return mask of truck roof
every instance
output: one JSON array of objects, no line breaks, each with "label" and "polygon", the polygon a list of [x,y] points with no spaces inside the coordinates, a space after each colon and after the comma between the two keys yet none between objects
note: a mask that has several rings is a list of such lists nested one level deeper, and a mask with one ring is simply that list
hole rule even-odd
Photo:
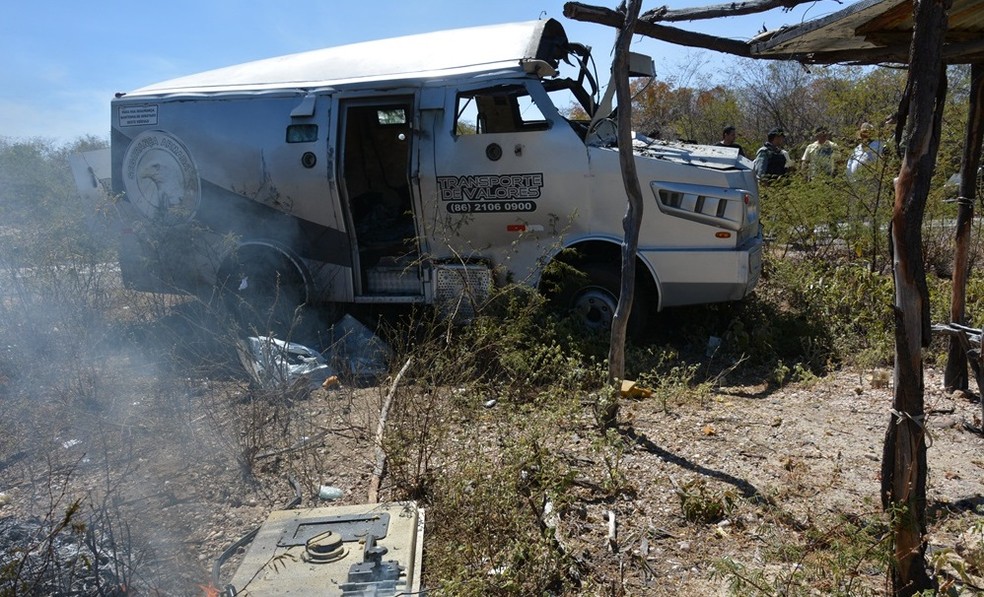
[{"label": "truck roof", "polygon": [[244,63],[149,85],[127,93],[127,97],[172,94],[270,90],[288,88],[315,88],[354,82],[397,80],[443,77],[495,70],[520,69],[522,60],[543,60],[556,69],[559,60],[566,55],[567,38],[561,24],[553,19],[448,30],[344,45]]}]

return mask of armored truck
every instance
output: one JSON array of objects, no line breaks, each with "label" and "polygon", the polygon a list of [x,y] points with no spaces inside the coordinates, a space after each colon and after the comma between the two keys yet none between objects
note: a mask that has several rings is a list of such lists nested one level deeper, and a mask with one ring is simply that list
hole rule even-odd
[{"label": "armored truck", "polygon": [[[454,314],[474,309],[496,286],[509,282],[540,286],[544,270],[556,259],[570,259],[587,277],[562,299],[588,326],[609,326],[617,301],[626,196],[619,163],[614,113],[602,98],[589,47],[569,41],[560,21],[544,20],[446,31],[346,45],[251,62],[166,81],[116,95],[112,102],[111,177],[123,223],[121,267],[125,285],[136,290],[222,294],[262,308],[311,304],[431,303]],[[737,300],[751,293],[760,274],[762,247],[757,184],[749,162],[733,149],[658,140],[635,134],[632,146],[645,201],[637,258],[637,312],[654,312],[666,307]],[[634,57],[635,73],[651,75],[652,62]]]}]

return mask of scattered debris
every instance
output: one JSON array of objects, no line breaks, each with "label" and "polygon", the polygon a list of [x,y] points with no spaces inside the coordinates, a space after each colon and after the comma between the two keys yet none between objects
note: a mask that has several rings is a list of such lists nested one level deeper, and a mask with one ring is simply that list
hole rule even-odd
[{"label": "scattered debris", "polygon": [[705,352],[705,356],[709,357],[713,357],[719,349],[723,340],[719,337],[715,336],[710,336],[707,343]]},{"label": "scattered debris", "polygon": [[0,567],[5,573],[0,576],[0,594],[69,595],[83,597],[109,595],[122,595],[127,593],[129,565],[129,555],[121,551],[121,546],[98,520],[92,519],[85,525],[63,527],[37,517],[22,519],[3,517],[0,521]]},{"label": "scattered debris", "polygon": [[319,491],[319,498],[323,500],[330,501],[339,499],[344,496],[344,491],[340,488],[328,485],[321,485]]},{"label": "scattered debris", "polygon": [[331,328],[331,335],[330,362],[340,373],[358,380],[374,381],[388,374],[392,352],[389,346],[364,325],[352,316],[347,314]]},{"label": "scattered debris", "polygon": [[272,337],[260,336],[248,338],[237,346],[240,361],[252,379],[259,387],[270,390],[291,388],[306,384],[309,389],[315,389],[322,386],[334,373],[319,353],[303,345],[283,341]]},{"label": "scattered debris", "polygon": [[626,380],[622,380],[620,392],[623,397],[638,399],[643,399],[651,397],[653,393],[651,389],[640,386],[634,381]]},{"label": "scattered debris", "polygon": [[611,510],[607,511],[608,525],[608,533],[607,538],[608,550],[613,553],[617,552],[617,538],[616,519],[614,511]]},{"label": "scattered debris", "polygon": [[374,381],[388,373],[392,352],[388,346],[354,317],[346,315],[330,329],[331,343],[328,360],[316,350],[303,345],[266,336],[249,337],[237,346],[241,363],[255,383],[263,389],[272,390],[292,389],[305,386],[309,390],[320,388],[329,389],[339,383],[341,374],[358,382]]}]

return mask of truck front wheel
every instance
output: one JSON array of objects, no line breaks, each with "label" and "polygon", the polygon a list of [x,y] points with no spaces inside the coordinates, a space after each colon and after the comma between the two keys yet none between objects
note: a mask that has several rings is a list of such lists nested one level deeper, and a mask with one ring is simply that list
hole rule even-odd
[{"label": "truck front wheel", "polygon": [[[605,331],[611,328],[617,306],[620,289],[621,271],[617,264],[590,261],[575,267],[578,272],[576,279],[561,284],[555,300],[586,328],[595,331]],[[652,306],[652,297],[651,284],[641,276],[637,276],[637,280],[632,310],[628,321],[628,335],[633,338],[640,338],[647,332]]]}]

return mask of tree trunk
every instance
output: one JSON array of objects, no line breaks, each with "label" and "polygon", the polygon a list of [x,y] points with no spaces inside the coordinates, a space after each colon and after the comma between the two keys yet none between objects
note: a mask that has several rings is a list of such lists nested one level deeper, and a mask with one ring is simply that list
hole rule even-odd
[{"label": "tree trunk", "polygon": [[942,112],[946,93],[946,80],[941,58],[943,38],[946,31],[949,0],[915,0],[914,30],[906,92],[907,105],[900,107],[900,116],[906,118],[905,152],[897,182],[890,237],[895,285],[895,362],[893,408],[886,435],[883,455],[881,494],[883,507],[892,515],[895,561],[892,573],[894,595],[910,596],[935,587],[925,566],[926,494],[927,469],[924,418],[924,388],[921,351],[930,341],[929,301],[922,256],[921,227],[939,142]]},{"label": "tree trunk", "polygon": [[[965,324],[966,289],[969,272],[969,258],[972,222],[973,218],[982,141],[984,137],[984,64],[973,64],[972,70],[968,120],[962,161],[955,240],[955,252],[953,264],[951,308],[950,323]],[[956,336],[950,336],[948,358],[944,378],[945,387],[951,391],[957,389],[966,390],[968,386],[967,356],[962,344]]]},{"label": "tree trunk", "polygon": [[624,241],[622,245],[621,280],[618,304],[612,322],[609,356],[609,378],[611,393],[604,404],[600,417],[603,427],[614,427],[617,423],[619,393],[618,389],[620,380],[624,377],[624,360],[627,325],[632,306],[635,289],[635,267],[639,233],[643,210],[642,193],[638,178],[632,144],[631,129],[631,98],[628,79],[629,69],[629,46],[641,6],[641,0],[629,0],[625,11],[624,22],[615,42],[612,82],[616,85],[619,154],[623,182],[628,199],[627,210],[623,218]]}]

